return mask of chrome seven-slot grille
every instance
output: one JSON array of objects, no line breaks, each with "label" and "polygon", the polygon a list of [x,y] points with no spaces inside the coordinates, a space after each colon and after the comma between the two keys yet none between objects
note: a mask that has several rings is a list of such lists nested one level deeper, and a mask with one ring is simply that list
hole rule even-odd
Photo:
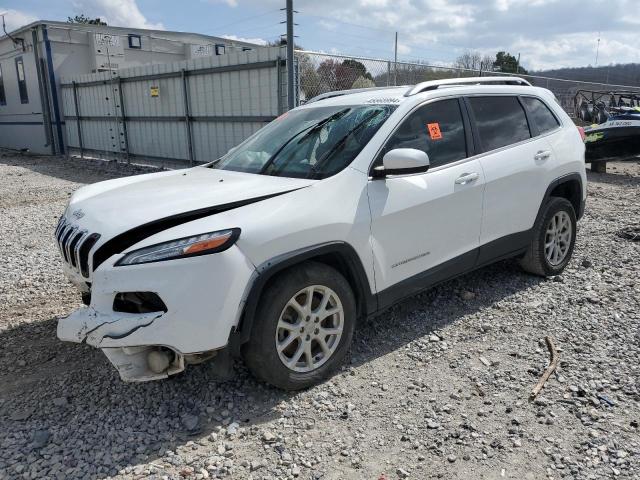
[{"label": "chrome seven-slot grille", "polygon": [[90,233],[86,230],[80,230],[78,226],[70,223],[62,216],[55,231],[55,237],[64,262],[80,273],[84,278],[89,278],[89,253],[100,237],[98,233]]}]

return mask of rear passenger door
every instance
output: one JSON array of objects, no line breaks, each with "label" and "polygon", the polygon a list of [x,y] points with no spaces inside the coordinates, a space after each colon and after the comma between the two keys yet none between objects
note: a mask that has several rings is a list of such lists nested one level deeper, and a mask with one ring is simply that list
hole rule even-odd
[{"label": "rear passenger door", "polygon": [[485,177],[485,190],[480,245],[492,244],[493,248],[481,249],[480,263],[492,259],[482,257],[507,254],[525,246],[529,240],[527,232],[532,227],[548,184],[547,166],[554,161],[552,149],[547,139],[539,135],[536,126],[525,108],[524,100],[517,96],[496,95],[492,96],[471,96],[466,98],[468,109],[474,125],[474,138],[481,151],[480,160]]}]

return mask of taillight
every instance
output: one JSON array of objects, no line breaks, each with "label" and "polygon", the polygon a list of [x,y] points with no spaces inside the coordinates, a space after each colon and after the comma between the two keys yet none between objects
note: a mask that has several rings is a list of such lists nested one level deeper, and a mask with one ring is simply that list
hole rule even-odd
[{"label": "taillight", "polygon": [[584,128],[580,126],[577,126],[577,128],[580,134],[582,141],[584,141],[586,136]]}]

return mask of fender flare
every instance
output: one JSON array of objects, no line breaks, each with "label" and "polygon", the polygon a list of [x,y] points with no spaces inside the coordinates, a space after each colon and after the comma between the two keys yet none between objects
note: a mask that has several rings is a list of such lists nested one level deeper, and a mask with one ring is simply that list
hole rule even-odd
[{"label": "fender flare", "polygon": [[330,257],[340,259],[342,270],[347,269],[347,279],[354,290],[359,318],[369,316],[377,310],[377,297],[371,290],[365,269],[355,249],[348,243],[341,241],[336,241],[316,245],[293,251],[279,256],[262,263],[257,269],[257,275],[250,287],[238,325],[232,333],[229,343],[235,356],[240,353],[240,347],[249,340],[251,332],[256,316],[259,300],[265,287],[274,276],[288,268],[305,261]]},{"label": "fender flare", "polygon": [[585,207],[585,201],[582,194],[584,186],[583,184],[582,177],[577,173],[568,173],[570,174],[563,175],[553,180],[549,185],[546,190],[536,217],[534,225],[537,223],[542,213],[543,207],[547,202],[551,196],[552,191],[561,184],[568,183],[574,180],[578,182],[580,189],[579,202],[579,206],[576,212],[576,216],[577,220],[580,220],[584,213]]}]

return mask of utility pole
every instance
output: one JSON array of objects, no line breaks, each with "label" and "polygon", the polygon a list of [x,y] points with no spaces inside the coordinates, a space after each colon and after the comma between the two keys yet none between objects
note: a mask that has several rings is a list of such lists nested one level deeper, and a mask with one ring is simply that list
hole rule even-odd
[{"label": "utility pole", "polygon": [[293,0],[286,0],[286,23],[287,28],[286,39],[287,42],[286,49],[287,83],[288,109],[291,109],[295,107],[294,85],[294,41]]},{"label": "utility pole", "polygon": [[597,67],[598,63],[599,48],[600,42],[600,30],[598,33],[597,44],[595,60],[595,67]]},{"label": "utility pole", "polygon": [[398,45],[398,33],[396,30],[395,35],[394,58],[394,86],[397,86],[397,65]]},{"label": "utility pole", "polygon": [[520,57],[520,53],[518,53],[518,55],[516,65],[516,74],[520,73],[519,72]]}]

